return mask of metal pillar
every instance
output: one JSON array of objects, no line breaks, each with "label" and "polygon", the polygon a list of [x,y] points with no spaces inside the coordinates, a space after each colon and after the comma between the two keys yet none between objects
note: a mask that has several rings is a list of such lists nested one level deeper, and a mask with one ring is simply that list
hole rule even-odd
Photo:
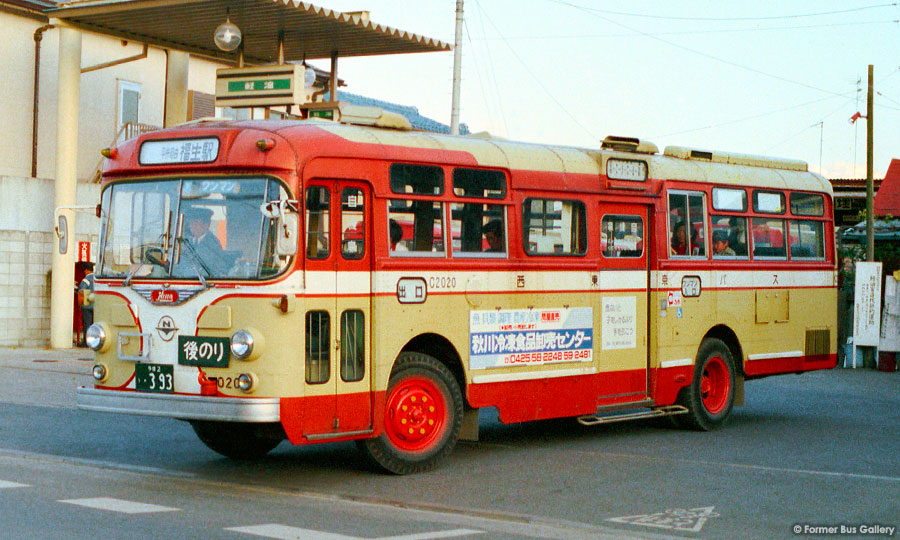
[{"label": "metal pillar", "polygon": [[[59,50],[57,116],[56,173],[54,188],[54,208],[74,206],[76,198],[79,103],[82,36],[77,29],[60,26]],[[52,272],[50,306],[50,344],[52,348],[70,348],[72,344],[74,298],[74,276],[75,250],[73,240],[75,233],[75,214],[70,210],[63,210],[59,213],[66,216],[69,223],[65,255],[54,249],[52,258]]]},{"label": "metal pillar", "polygon": [[454,48],[453,82],[452,87],[451,122],[451,134],[455,135],[459,135],[459,117],[461,77],[461,53],[462,41],[463,19],[463,0],[457,0],[456,9],[455,43]]},{"label": "metal pillar", "polygon": [[165,96],[164,127],[169,127],[188,121],[188,94],[189,54],[184,52],[167,50],[167,62]]}]

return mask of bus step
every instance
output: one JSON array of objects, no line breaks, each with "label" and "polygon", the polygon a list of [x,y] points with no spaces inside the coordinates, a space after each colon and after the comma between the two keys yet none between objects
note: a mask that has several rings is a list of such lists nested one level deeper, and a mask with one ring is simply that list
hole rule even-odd
[{"label": "bus step", "polygon": [[678,405],[665,406],[641,410],[632,410],[618,411],[605,414],[589,415],[582,416],[577,418],[579,423],[587,426],[647,418],[676,415],[688,412],[685,407]]}]

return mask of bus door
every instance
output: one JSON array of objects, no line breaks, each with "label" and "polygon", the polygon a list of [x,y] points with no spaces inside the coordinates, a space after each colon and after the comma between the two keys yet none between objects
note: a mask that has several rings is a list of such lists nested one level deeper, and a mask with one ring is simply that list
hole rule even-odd
[{"label": "bus door", "polygon": [[610,375],[603,377],[597,406],[642,402],[649,399],[649,338],[648,334],[649,268],[650,208],[644,205],[600,202],[602,259],[599,274],[599,306],[595,306],[595,335],[599,337],[599,371]]},{"label": "bus door", "polygon": [[304,408],[303,431],[308,438],[318,439],[369,431],[372,427],[371,352],[371,199],[369,186],[361,182],[329,180],[308,182],[305,193],[306,279],[308,306],[305,318],[305,376],[307,404]]}]

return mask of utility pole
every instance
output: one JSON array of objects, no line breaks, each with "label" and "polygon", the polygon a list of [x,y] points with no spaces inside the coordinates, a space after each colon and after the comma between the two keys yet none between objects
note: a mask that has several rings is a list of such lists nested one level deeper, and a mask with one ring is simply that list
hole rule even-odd
[{"label": "utility pole", "polygon": [[867,191],[866,206],[866,232],[867,236],[866,255],[866,260],[870,262],[874,261],[874,191],[873,168],[873,150],[874,94],[874,84],[873,65],[868,65],[867,118],[867,180],[866,187]]},{"label": "utility pole", "polygon": [[[874,119],[873,112],[874,108],[873,104],[874,100],[873,65],[869,64],[868,69],[867,118],[867,172],[866,225],[867,240],[866,249],[866,259],[869,263],[874,261],[874,191],[873,168],[873,125]],[[875,347],[864,347],[863,366],[867,368],[876,368]]]},{"label": "utility pole", "polygon": [[461,54],[463,19],[463,0],[456,0],[456,20],[455,33],[454,56],[451,118],[450,129],[452,135],[459,135],[459,109],[461,78]]}]

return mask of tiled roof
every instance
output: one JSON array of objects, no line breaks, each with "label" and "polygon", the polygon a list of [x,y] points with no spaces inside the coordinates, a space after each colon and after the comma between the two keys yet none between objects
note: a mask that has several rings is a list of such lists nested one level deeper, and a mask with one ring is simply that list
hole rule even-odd
[{"label": "tiled roof", "polygon": [[[421,115],[416,107],[402,105],[354,94],[348,92],[338,91],[338,99],[355,105],[377,107],[387,111],[399,114],[407,118],[410,122],[413,129],[437,133],[450,134],[450,127],[435,120]],[[465,135],[469,134],[469,128],[464,124],[460,124],[460,134]]]}]

